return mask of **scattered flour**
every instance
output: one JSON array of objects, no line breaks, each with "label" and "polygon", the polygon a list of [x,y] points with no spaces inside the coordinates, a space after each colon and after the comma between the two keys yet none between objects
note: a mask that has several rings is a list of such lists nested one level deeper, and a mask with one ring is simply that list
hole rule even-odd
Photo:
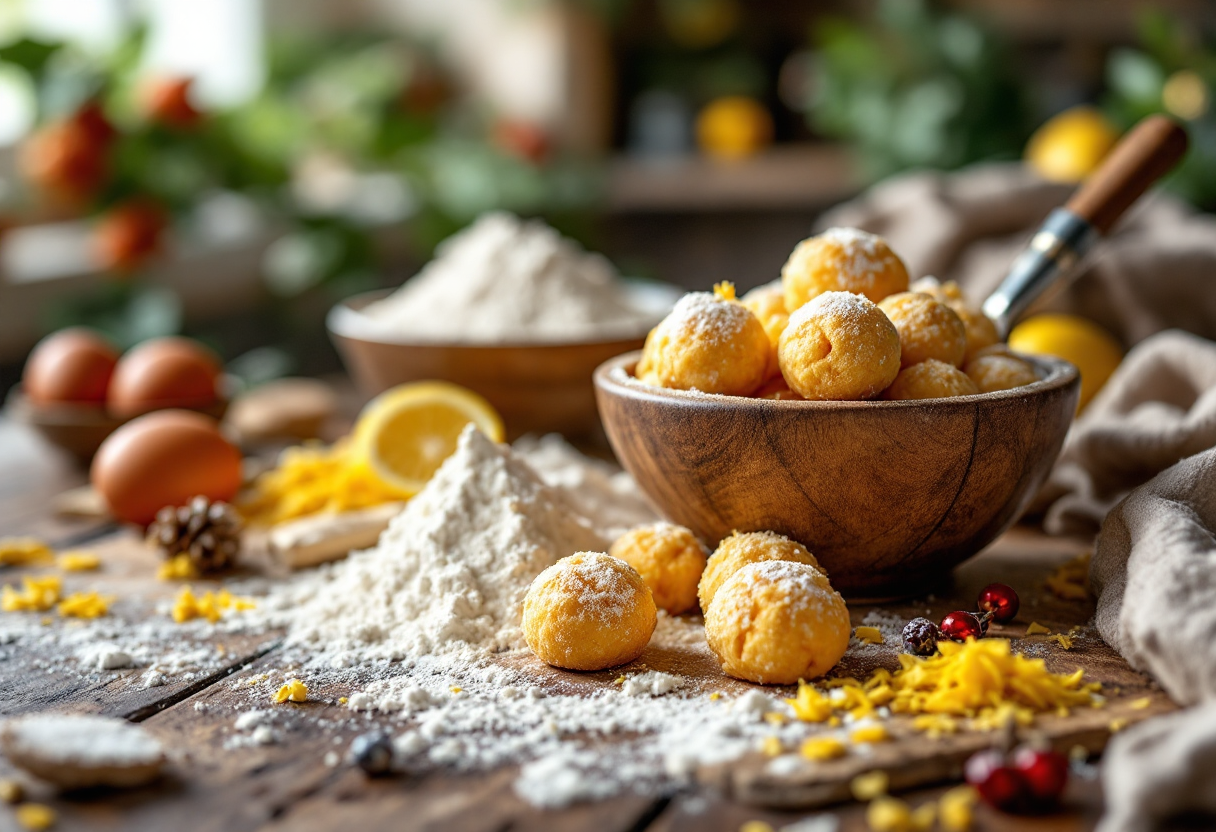
[{"label": "scattered flour", "polygon": [[487,213],[469,227],[448,239],[438,248],[434,259],[397,292],[357,313],[363,333],[394,341],[517,343],[590,340],[595,338],[641,336],[655,321],[654,315],[634,305],[610,263],[600,255],[589,253],[542,222],[524,220],[506,213]]},{"label": "scattered flour", "polygon": [[55,714],[37,714],[10,721],[3,728],[4,749],[11,755],[31,755],[48,762],[92,767],[145,765],[157,762],[164,755],[160,743],[142,727],[120,719],[95,716]]},{"label": "scattered flour", "polygon": [[686,681],[682,676],[659,671],[648,671],[628,678],[622,684],[622,692],[628,696],[660,696],[682,688]]}]

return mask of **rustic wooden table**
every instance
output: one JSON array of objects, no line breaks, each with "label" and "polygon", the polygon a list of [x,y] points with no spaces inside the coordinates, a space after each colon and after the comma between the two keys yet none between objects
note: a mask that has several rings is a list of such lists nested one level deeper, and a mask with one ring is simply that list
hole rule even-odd
[{"label": "rustic wooden table", "polygon": [[[86,712],[120,716],[146,725],[175,753],[169,775],[155,785],[131,791],[58,796],[28,780],[32,797],[49,803],[60,815],[55,829],[190,830],[424,830],[621,830],[720,830],[734,832],[746,821],[765,820],[778,829],[801,817],[829,812],[838,817],[840,830],[864,830],[864,808],[854,803],[810,812],[774,812],[747,806],[702,786],[664,797],[626,797],[554,811],[534,809],[514,794],[512,768],[472,777],[438,772],[424,776],[369,780],[345,765],[326,766],[324,756],[367,728],[352,725],[336,746],[332,730],[323,736],[294,730],[284,743],[236,750],[224,748],[223,731],[233,718],[233,682],[273,664],[275,647],[264,639],[227,635],[208,646],[222,656],[216,669],[191,680],[146,689],[139,681],[142,670],[103,672],[75,671],[19,641],[0,646],[0,714],[13,715],[46,710]],[[177,587],[154,580],[155,558],[127,531],[96,521],[71,521],[53,516],[49,504],[54,495],[85,481],[82,473],[20,426],[0,420],[0,534],[36,534],[59,546],[86,544],[105,557],[105,569],[90,576],[88,583],[116,596],[170,597]],[[1041,589],[1043,579],[1058,565],[1082,552],[1085,545],[1018,529],[959,570],[934,607],[967,606],[979,585],[998,579],[1022,588],[1026,615],[1083,624],[1093,612],[1088,602],[1060,602]],[[1079,830],[1092,828],[1102,806],[1097,781],[1074,778],[1061,813],[1029,820],[979,809],[976,830]],[[1145,686],[1147,680],[1108,660],[1107,674]],[[941,794],[943,786],[904,795],[913,803]],[[0,805],[0,829],[16,828],[12,814]],[[0,759],[0,778],[16,774]],[[318,702],[300,706],[337,710],[337,706]]]}]

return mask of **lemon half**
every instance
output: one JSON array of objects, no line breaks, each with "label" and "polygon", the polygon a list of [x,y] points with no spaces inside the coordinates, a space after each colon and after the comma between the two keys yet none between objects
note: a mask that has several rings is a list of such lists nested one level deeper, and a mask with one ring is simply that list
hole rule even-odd
[{"label": "lemon half", "polygon": [[495,443],[504,440],[504,428],[500,416],[484,398],[469,390],[447,382],[430,381],[401,385],[384,392],[370,402],[361,413],[354,432],[355,457],[387,486],[407,497],[412,496],[422,490],[445,460],[456,450],[459,436],[470,422]]}]

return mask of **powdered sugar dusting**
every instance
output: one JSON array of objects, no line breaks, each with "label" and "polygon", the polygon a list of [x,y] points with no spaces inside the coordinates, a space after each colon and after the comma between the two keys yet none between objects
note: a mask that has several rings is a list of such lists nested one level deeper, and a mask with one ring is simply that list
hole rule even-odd
[{"label": "powdered sugar dusting", "polygon": [[874,277],[886,267],[882,250],[886,245],[881,237],[856,228],[840,227],[833,227],[822,232],[819,236],[838,244],[845,253],[845,261],[841,264],[842,269],[849,278],[867,280],[867,287],[872,284]]},{"label": "powdered sugar dusting", "polygon": [[722,300],[707,292],[693,292],[685,295],[677,302],[670,315],[660,324],[660,328],[681,342],[702,343],[716,345],[728,343],[745,330],[752,313],[738,302]]},{"label": "powdered sugar dusting", "polygon": [[635,607],[640,578],[632,582],[626,572],[633,571],[621,561],[602,553],[580,552],[546,569],[536,580],[536,585],[545,587],[546,591],[559,593],[565,597],[577,599],[579,618],[586,617],[609,626],[619,625]]}]

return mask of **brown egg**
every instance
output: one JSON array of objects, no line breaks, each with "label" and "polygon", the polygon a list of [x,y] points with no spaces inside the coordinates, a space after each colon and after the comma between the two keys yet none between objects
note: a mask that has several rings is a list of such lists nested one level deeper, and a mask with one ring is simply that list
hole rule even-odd
[{"label": "brown egg", "polygon": [[32,403],[40,405],[70,403],[99,405],[105,401],[108,388],[118,360],[118,353],[110,343],[92,331],[82,328],[69,328],[49,335],[36,345],[26,363],[23,375],[23,392]]},{"label": "brown egg", "polygon": [[166,337],[149,340],[128,351],[119,361],[109,385],[108,407],[116,416],[127,417],[165,408],[205,408],[217,400],[216,386],[221,370],[220,360],[213,352],[196,341],[179,337]]},{"label": "brown egg", "polygon": [[136,418],[119,428],[104,441],[92,463],[91,482],[113,515],[123,521],[147,526],[161,507],[183,505],[197,494],[213,500],[232,500],[242,483],[242,459],[239,450],[223,437],[215,420],[202,414],[180,410],[163,410]]}]

